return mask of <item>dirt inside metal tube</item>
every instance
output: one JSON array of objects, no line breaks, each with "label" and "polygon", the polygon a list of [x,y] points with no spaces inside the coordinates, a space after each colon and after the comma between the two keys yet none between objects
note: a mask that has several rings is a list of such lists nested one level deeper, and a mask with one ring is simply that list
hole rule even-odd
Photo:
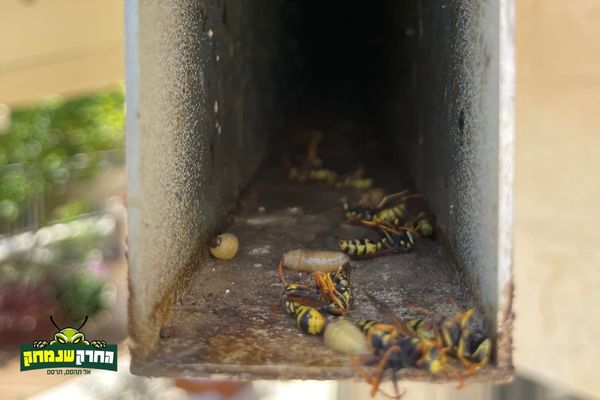
[{"label": "dirt inside metal tube", "polygon": [[[176,43],[182,42],[190,52],[169,56],[179,46],[166,45],[168,65],[185,66],[171,70],[173,82],[181,79],[195,91],[161,90],[146,82],[152,91],[148,105],[166,93],[179,95],[184,108],[167,96],[163,99],[186,123],[173,122],[169,113],[154,134],[153,152],[141,149],[142,170],[153,167],[157,176],[165,175],[161,185],[148,178],[141,193],[151,200],[144,203],[151,210],[137,226],[138,233],[151,231],[141,243],[139,260],[132,272],[135,329],[146,341],[132,348],[132,372],[149,376],[212,376],[219,374],[242,379],[344,379],[356,376],[351,359],[325,347],[322,338],[303,335],[280,305],[283,288],[276,269],[283,253],[297,248],[337,250],[340,239],[378,238],[373,230],[346,222],[340,199],[356,200],[358,191],[319,183],[300,183],[289,180],[287,162],[306,155],[308,142],[318,130],[322,136],[318,154],[326,167],[346,175],[360,168],[387,194],[406,189],[426,193],[441,230],[435,239],[419,239],[411,252],[357,260],[351,262],[350,281],[354,299],[348,319],[388,320],[369,298],[370,294],[390,307],[398,318],[421,318],[414,305],[449,317],[460,309],[476,308],[474,326],[494,341],[502,334],[502,351],[492,350],[492,366],[482,368],[468,380],[502,382],[511,378],[510,353],[510,309],[502,333],[497,328],[497,178],[498,174],[497,79],[497,27],[487,22],[496,21],[497,3],[457,1],[448,3],[400,2],[317,2],[313,0],[263,0],[253,3],[222,1],[183,2],[187,14],[175,15],[191,24],[186,34],[172,33]],[[189,244],[209,242],[211,234],[230,232],[239,238],[239,250],[235,259],[224,261],[210,257],[206,248]],[[456,375],[433,375],[405,368],[397,376],[416,380],[455,381]],[[311,275],[285,271],[288,282],[308,282]],[[145,52],[144,67],[160,66],[152,51]],[[166,311],[162,320],[147,305],[157,300]],[[148,28],[148,44],[161,43],[159,34]],[[140,113],[148,125],[161,108]],[[180,164],[161,159],[166,147]],[[236,211],[221,219],[222,214],[237,201]],[[164,247],[175,250],[167,254],[158,244],[164,237]],[[163,140],[165,129],[177,141]],[[171,232],[179,232],[187,241],[176,240]],[[146,229],[155,217],[161,223]],[[165,24],[165,31],[182,24]],[[194,219],[180,211],[190,209]],[[162,12],[149,3],[143,7]]]},{"label": "dirt inside metal tube", "polygon": [[[165,369],[171,375],[200,375],[219,373],[240,377],[288,378],[339,379],[355,376],[351,359],[325,347],[321,338],[304,335],[296,328],[295,323],[279,306],[283,287],[277,275],[277,266],[282,253],[298,248],[337,249],[339,239],[374,237],[371,230],[347,223],[340,202],[343,197],[353,198],[358,192],[352,189],[341,189],[318,183],[299,183],[290,181],[280,159],[282,149],[263,168],[240,201],[238,212],[230,216],[230,223],[222,228],[238,236],[240,245],[237,257],[230,261],[222,261],[210,258],[194,274],[185,292],[172,307],[170,318],[163,326],[158,344],[150,358],[136,358],[133,367],[135,372],[146,375],[163,374]],[[399,318],[424,317],[411,307],[415,305],[446,315],[453,315],[457,310],[447,299],[452,299],[463,309],[473,306],[462,283],[460,272],[450,260],[446,249],[439,239],[420,239],[412,252],[351,261],[350,281],[355,298],[348,317],[353,321],[363,318],[385,321],[386,317],[365,295],[371,294],[389,306]],[[366,175],[375,179],[376,185],[390,192],[412,187],[411,182],[400,170],[392,168],[386,158],[368,157],[373,154],[386,154],[381,142],[364,139],[359,133],[367,126],[348,120],[320,124],[331,133],[323,142],[319,153],[326,165],[341,172],[349,172],[358,165],[364,166]],[[286,279],[290,281],[308,281],[309,275],[286,270]],[[490,374],[497,380],[502,371],[484,369],[476,377],[484,379]],[[417,371],[404,371],[410,377],[427,380],[432,377]],[[307,135],[299,135],[297,151],[304,152],[301,138],[308,137],[310,130],[306,130]],[[351,152],[359,144],[365,152]],[[438,379],[454,380],[452,376],[442,376]]]}]

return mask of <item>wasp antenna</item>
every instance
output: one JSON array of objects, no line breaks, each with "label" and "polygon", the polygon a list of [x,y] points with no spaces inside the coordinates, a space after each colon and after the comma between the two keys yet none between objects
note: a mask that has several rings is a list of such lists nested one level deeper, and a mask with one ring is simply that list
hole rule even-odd
[{"label": "wasp antenna", "polygon": [[88,316],[86,316],[83,322],[79,328],[77,329],[78,331],[82,329],[82,328],[86,323],[88,319]]},{"label": "wasp antenna", "polygon": [[50,316],[50,319],[53,325],[54,325],[60,332],[61,328],[59,328],[53,319],[53,316]]}]

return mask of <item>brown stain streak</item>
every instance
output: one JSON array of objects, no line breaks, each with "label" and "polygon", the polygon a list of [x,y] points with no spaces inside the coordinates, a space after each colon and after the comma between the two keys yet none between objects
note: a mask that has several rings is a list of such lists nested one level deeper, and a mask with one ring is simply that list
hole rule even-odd
[{"label": "brown stain streak", "polygon": [[501,303],[501,307],[498,311],[500,318],[500,323],[498,327],[497,346],[497,367],[509,371],[514,371],[512,355],[513,351],[513,338],[512,340],[513,325],[515,316],[513,310],[514,288],[514,284],[512,281],[507,283],[503,289],[503,297],[507,301]]}]

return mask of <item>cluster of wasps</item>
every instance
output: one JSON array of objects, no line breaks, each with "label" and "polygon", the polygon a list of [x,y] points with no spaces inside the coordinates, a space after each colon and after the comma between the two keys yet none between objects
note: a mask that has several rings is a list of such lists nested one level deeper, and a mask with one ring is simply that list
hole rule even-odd
[{"label": "cluster of wasps", "polygon": [[[361,377],[371,384],[371,395],[374,396],[378,391],[389,397],[401,398],[396,377],[397,372],[406,368],[415,368],[431,374],[450,373],[457,377],[462,388],[464,378],[461,371],[466,370],[467,375],[472,375],[479,368],[489,364],[492,349],[491,340],[475,329],[470,329],[475,310],[457,310],[453,316],[445,316],[415,307],[430,318],[399,320],[387,307],[372,296],[367,294],[372,301],[379,305],[389,317],[391,323],[383,323],[370,320],[359,320],[356,324],[366,336],[370,353],[353,357],[356,369]],[[391,395],[383,392],[379,387],[382,378],[389,370],[395,393]],[[370,374],[364,370],[364,366],[374,367]]]},{"label": "cluster of wasps", "polygon": [[[425,314],[426,318],[399,320],[387,306],[368,293],[368,298],[390,319],[388,323],[362,319],[344,326],[328,339],[326,331],[336,318],[346,319],[353,300],[349,278],[350,259],[346,254],[336,251],[297,249],[283,254],[278,267],[280,279],[284,287],[281,300],[282,308],[294,319],[299,330],[308,335],[322,335],[325,331],[325,345],[352,356],[357,373],[372,386],[371,395],[381,392],[391,398],[400,398],[401,394],[397,386],[396,373],[402,369],[411,368],[422,370],[430,374],[452,373],[462,382],[461,366],[470,376],[479,368],[489,363],[491,354],[491,340],[472,327],[474,310],[457,310],[453,316],[443,316],[418,307],[412,307],[415,311]],[[284,267],[301,272],[310,272],[314,282],[312,286],[295,283],[285,283]],[[394,395],[384,393],[379,387],[384,375],[390,372],[395,391]],[[366,372],[365,367],[372,367],[370,373]]]},{"label": "cluster of wasps", "polygon": [[312,133],[305,156],[298,160],[294,160],[288,155],[284,155],[282,160],[283,164],[288,170],[288,178],[293,181],[300,183],[320,183],[339,188],[349,188],[359,190],[369,189],[374,185],[374,179],[364,176],[364,169],[361,165],[353,172],[346,174],[342,174],[325,166],[323,161],[318,155],[318,149],[323,137],[321,130]]},{"label": "cluster of wasps", "polygon": [[316,182],[340,188],[352,188],[358,190],[366,191],[356,205],[351,205],[346,198],[342,198],[342,207],[348,222],[358,224],[373,229],[378,235],[378,239],[367,238],[342,240],[338,243],[341,251],[353,257],[371,257],[393,252],[408,252],[413,248],[416,239],[421,237],[430,238],[434,237],[434,228],[435,216],[431,213],[423,195],[408,190],[386,195],[381,189],[373,188],[374,180],[364,175],[364,169],[361,165],[354,171],[346,175],[342,175],[335,171],[325,167],[323,161],[318,155],[319,144],[322,140],[322,134],[319,130],[312,134],[304,156],[300,160],[292,161],[289,155],[283,157],[283,164],[288,170],[288,178],[299,183]]},{"label": "cluster of wasps", "polygon": [[352,257],[370,257],[395,252],[408,253],[413,247],[417,238],[434,238],[434,215],[427,211],[428,207],[421,194],[406,190],[398,193],[386,195],[373,207],[358,206],[351,206],[346,199],[342,199],[342,205],[347,221],[374,229],[379,234],[379,239],[375,240],[367,238],[360,239],[340,240],[338,248]]},{"label": "cluster of wasps", "polygon": [[[295,318],[298,329],[307,334],[314,335],[319,335],[324,332],[327,320],[324,314],[345,317],[350,308],[352,297],[347,270],[349,263],[349,259],[345,254],[334,251],[326,251],[299,249],[284,253],[279,264],[279,275],[284,288],[281,301],[282,307],[291,317]],[[314,286],[303,285],[296,283],[286,283],[283,268],[288,268],[298,271],[311,272],[314,280]]]},{"label": "cluster of wasps", "polygon": [[[454,315],[445,316],[417,307],[412,309],[423,314],[423,318],[401,320],[384,304],[368,293],[368,297],[387,318],[388,322],[361,319],[353,322],[347,319],[353,300],[349,276],[351,258],[373,257],[394,252],[410,252],[419,238],[433,238],[435,219],[421,194],[405,191],[387,195],[380,190],[371,188],[373,180],[365,177],[363,168],[345,177],[326,167],[316,153],[322,137],[319,132],[311,138],[304,160],[298,166],[284,159],[289,179],[299,182],[318,182],[333,186],[365,190],[357,205],[352,205],[344,198],[341,203],[347,221],[373,229],[380,237],[375,240],[369,238],[340,240],[339,251],[298,249],[284,253],[278,265],[279,276],[284,288],[281,298],[281,306],[295,321],[299,330],[308,335],[325,335],[325,345],[352,357],[357,373],[370,384],[372,397],[379,392],[393,398],[401,398],[396,379],[398,371],[408,368],[418,369],[432,375],[443,373],[456,375],[462,386],[464,370],[469,375],[489,363],[491,354],[491,341],[478,330],[473,328],[474,310],[460,310],[457,306]],[[286,283],[284,268],[311,274],[310,283]],[[383,377],[390,373],[395,392],[391,395],[383,392],[380,387]]]}]

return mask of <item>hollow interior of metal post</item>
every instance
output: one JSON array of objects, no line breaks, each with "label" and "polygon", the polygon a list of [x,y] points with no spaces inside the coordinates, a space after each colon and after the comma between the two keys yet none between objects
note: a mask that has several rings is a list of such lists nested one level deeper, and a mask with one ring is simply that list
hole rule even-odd
[{"label": "hollow interior of metal post", "polygon": [[[145,374],[198,375],[221,373],[242,378],[287,378],[338,379],[352,377],[355,373],[350,357],[338,354],[324,346],[322,338],[304,335],[296,328],[295,321],[281,309],[280,303],[283,287],[277,275],[277,266],[282,253],[298,248],[317,249],[336,249],[339,239],[377,237],[370,229],[347,223],[339,201],[343,197],[353,198],[358,192],[317,183],[301,184],[290,180],[278,157],[274,157],[263,168],[240,200],[239,209],[223,227],[223,231],[234,233],[239,238],[240,246],[237,256],[232,261],[222,261],[211,258],[195,273],[186,291],[173,306],[170,319],[162,326],[159,343],[148,360],[137,359],[136,372]],[[425,317],[413,309],[415,305],[446,315],[454,315],[457,306],[463,309],[474,306],[462,284],[461,272],[452,263],[443,242],[439,239],[420,239],[412,252],[351,261],[350,278],[354,299],[348,318],[353,321],[367,319],[390,322],[389,317],[365,295],[371,294],[390,308],[398,318]],[[360,137],[359,132],[364,126],[357,124],[352,132],[347,132],[330,141],[320,154],[327,165],[344,172],[353,166],[364,165],[367,176],[375,178],[378,186],[390,192],[411,187],[409,177],[376,156],[385,152],[381,145]],[[286,281],[312,284],[310,275],[286,270]],[[484,379],[496,379],[504,373],[493,369],[484,370],[476,377]],[[344,125],[344,119],[320,125],[335,135],[336,126]],[[405,370],[404,375],[418,379],[432,379],[425,373]],[[362,142],[361,153],[347,153]],[[456,377],[440,375],[436,379],[452,379]],[[481,327],[482,319],[478,318],[475,323]]]},{"label": "hollow interior of metal post", "polygon": [[[364,166],[365,174],[388,193],[409,189],[425,193],[442,232],[435,240],[420,239],[409,254],[396,253],[352,262],[350,281],[355,299],[348,318],[387,321],[387,317],[367,298],[368,293],[386,304],[398,318],[424,317],[412,307],[418,306],[447,316],[473,306],[479,311],[474,323],[494,340],[497,305],[495,237],[497,196],[497,105],[493,96],[498,75],[489,59],[497,60],[497,48],[492,47],[498,26],[488,26],[487,19],[494,20],[498,5],[479,6],[481,2],[459,1],[427,5],[417,2],[357,2],[275,1],[263,0],[246,9],[241,2],[206,3],[208,7],[197,12],[207,20],[203,29],[211,34],[202,46],[210,60],[203,65],[208,91],[202,101],[212,129],[201,130],[213,145],[199,148],[215,166],[228,166],[238,161],[240,142],[253,138],[246,149],[265,148],[271,151],[238,200],[237,211],[223,220],[218,230],[237,234],[240,244],[239,254],[232,261],[201,260],[174,304],[151,352],[134,354],[131,370],[142,375],[195,376],[221,374],[240,378],[343,379],[356,375],[351,358],[324,347],[322,338],[302,334],[280,306],[283,287],[277,277],[277,263],[284,252],[298,248],[337,249],[339,239],[376,238],[372,230],[346,223],[339,199],[356,197],[356,191],[317,183],[290,182],[282,156],[306,155],[306,145],[316,130],[324,136],[318,152],[325,166],[344,175]],[[498,382],[509,378],[511,371],[490,366],[479,370],[473,379]],[[407,378],[439,381],[456,379],[442,374],[433,376],[414,370],[404,370],[399,375]],[[287,281],[309,282],[311,277],[287,270]],[[209,177],[219,180],[219,170],[215,167]],[[272,11],[268,15],[260,12],[262,6]]]}]

